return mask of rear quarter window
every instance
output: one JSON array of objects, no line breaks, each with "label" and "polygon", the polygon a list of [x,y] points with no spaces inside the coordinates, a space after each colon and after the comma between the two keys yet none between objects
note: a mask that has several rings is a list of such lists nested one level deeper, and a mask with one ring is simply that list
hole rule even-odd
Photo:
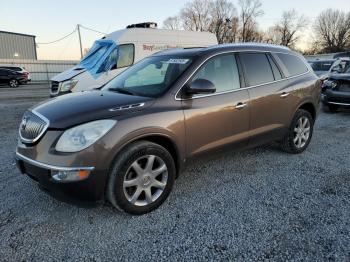
[{"label": "rear quarter window", "polygon": [[302,74],[307,72],[309,70],[308,69],[304,62],[297,56],[288,54],[278,53],[276,54],[278,57],[279,58],[286,68],[288,70],[289,76],[293,76]]}]

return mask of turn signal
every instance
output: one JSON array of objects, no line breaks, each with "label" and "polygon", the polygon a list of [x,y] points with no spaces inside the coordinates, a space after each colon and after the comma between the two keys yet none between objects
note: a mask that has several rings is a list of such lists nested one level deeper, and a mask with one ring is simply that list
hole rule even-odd
[{"label": "turn signal", "polygon": [[57,181],[64,182],[68,182],[84,180],[85,179],[89,177],[90,171],[86,170],[80,170],[78,171],[59,171],[56,173],[52,175],[52,178]]}]

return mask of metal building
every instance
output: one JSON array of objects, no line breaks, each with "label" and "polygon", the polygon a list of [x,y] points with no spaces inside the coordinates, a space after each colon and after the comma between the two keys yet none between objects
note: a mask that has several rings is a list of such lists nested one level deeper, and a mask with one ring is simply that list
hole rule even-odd
[{"label": "metal building", "polygon": [[36,60],[37,58],[36,48],[35,37],[34,35],[30,35],[10,32],[0,31],[0,59],[27,59]]}]

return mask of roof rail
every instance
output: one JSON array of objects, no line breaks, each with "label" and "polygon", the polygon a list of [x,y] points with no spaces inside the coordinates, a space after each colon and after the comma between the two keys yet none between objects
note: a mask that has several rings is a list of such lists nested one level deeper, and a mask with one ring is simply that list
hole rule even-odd
[{"label": "roof rail", "polygon": [[241,42],[237,43],[227,44],[222,44],[220,45],[227,46],[252,46],[269,47],[275,47],[284,49],[289,50],[290,50],[290,48],[285,46],[274,44],[263,43],[255,42]]},{"label": "roof rail", "polygon": [[143,22],[145,23],[140,23],[128,25],[126,28],[128,29],[133,28],[151,28],[156,29],[157,27],[157,23],[155,22]]}]

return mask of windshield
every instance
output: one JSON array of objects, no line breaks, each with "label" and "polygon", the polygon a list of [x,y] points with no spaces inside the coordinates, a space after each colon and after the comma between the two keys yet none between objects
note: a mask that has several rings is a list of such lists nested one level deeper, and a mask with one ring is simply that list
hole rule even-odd
[{"label": "windshield", "polygon": [[87,54],[81,61],[77,66],[76,69],[81,69],[85,68],[94,78],[98,78],[101,73],[120,68],[127,67],[133,64],[134,60],[134,55],[135,51],[134,44],[125,44],[117,45],[112,40],[104,39],[102,40],[97,40]]},{"label": "windshield", "polygon": [[128,69],[116,77],[104,86],[103,90],[109,90],[142,96],[155,97],[159,96],[167,90],[189,66],[192,62],[192,57],[156,56],[146,58]]},{"label": "windshield", "polygon": [[81,61],[78,65],[78,67],[82,67],[88,69],[89,69],[95,66],[98,61],[104,56],[109,49],[111,45],[112,44],[100,42],[95,42],[94,44],[86,55]]},{"label": "windshield", "polygon": [[331,72],[340,73],[344,73],[348,71],[350,64],[350,60],[338,60],[335,62],[334,63],[331,68]]}]

